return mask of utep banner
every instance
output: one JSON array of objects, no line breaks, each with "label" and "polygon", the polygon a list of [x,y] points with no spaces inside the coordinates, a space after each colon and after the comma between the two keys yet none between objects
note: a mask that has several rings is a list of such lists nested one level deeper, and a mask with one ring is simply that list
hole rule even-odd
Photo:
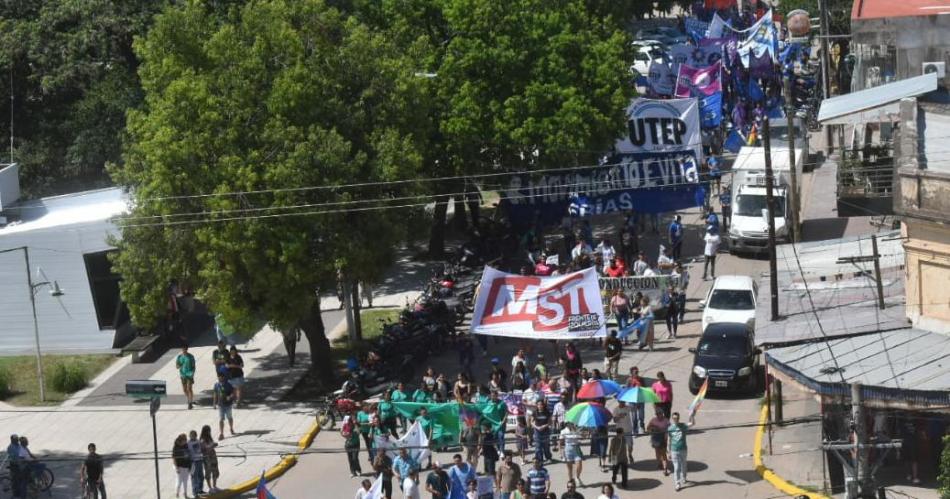
[{"label": "utep banner", "polygon": [[720,76],[721,70],[721,62],[717,61],[716,63],[705,68],[695,68],[685,64],[681,65],[676,87],[675,96],[684,98],[709,96],[717,92],[721,92],[722,88]]},{"label": "utep banner", "polygon": [[702,139],[700,126],[699,107],[697,100],[692,98],[665,100],[635,99],[626,111],[628,136],[614,143],[616,152],[622,155],[644,153],[677,152],[693,152],[697,160],[701,160]]},{"label": "utep banner", "polygon": [[478,334],[536,339],[576,339],[606,336],[606,324],[596,271],[592,268],[561,276],[552,277],[524,276],[505,273],[490,267],[485,267],[474,309],[471,325],[471,332]]}]

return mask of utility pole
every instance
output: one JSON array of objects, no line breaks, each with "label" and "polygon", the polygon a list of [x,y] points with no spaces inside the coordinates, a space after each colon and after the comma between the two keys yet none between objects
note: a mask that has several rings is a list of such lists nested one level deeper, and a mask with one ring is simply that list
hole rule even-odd
[{"label": "utility pole", "polygon": [[765,159],[766,181],[766,190],[768,233],[770,280],[771,306],[771,320],[776,322],[779,318],[778,285],[777,272],[775,226],[774,200],[773,191],[774,185],[770,143],[770,126],[767,114],[763,119],[763,139]]},{"label": "utility pole", "polygon": [[[830,96],[830,56],[828,42],[828,38],[830,35],[830,29],[827,11],[827,4],[828,0],[818,0],[819,12],[821,63],[823,99],[828,99]],[[825,125],[826,143],[826,148],[830,153],[833,147],[833,138],[831,126]]]},{"label": "utility pole", "polygon": [[800,240],[799,211],[799,197],[795,150],[795,136],[796,134],[794,122],[795,111],[792,99],[792,81],[790,76],[786,75],[784,78],[784,89],[786,105],[786,113],[788,134],[789,152],[789,162],[791,195],[789,197],[789,201],[791,208],[791,214],[792,242],[797,244]]},{"label": "utility pole", "polygon": [[41,403],[45,401],[45,382],[39,334],[35,298],[36,289],[39,285],[33,283],[31,271],[28,247],[23,247],[27,276],[28,286],[28,290],[30,294],[34,330],[35,350],[37,373],[39,385],[39,395]]},{"label": "utility pole", "polygon": [[885,309],[882,279],[880,265],[880,257],[877,243],[876,234],[871,236],[872,242],[872,253],[878,298],[878,303],[881,310]]},{"label": "utility pole", "polygon": [[346,273],[341,272],[339,276],[340,281],[341,281],[339,285],[342,286],[342,296],[349,341],[353,344],[358,340],[353,311],[353,303],[350,282]]},{"label": "utility pole", "polygon": [[866,436],[861,389],[862,385],[859,383],[852,383],[851,388],[852,420],[854,427],[854,440],[856,454],[854,462],[854,473],[852,486],[855,490],[855,494],[850,497],[861,497],[866,492],[870,492],[868,485],[866,482],[868,463],[868,449],[863,447],[866,442]]}]

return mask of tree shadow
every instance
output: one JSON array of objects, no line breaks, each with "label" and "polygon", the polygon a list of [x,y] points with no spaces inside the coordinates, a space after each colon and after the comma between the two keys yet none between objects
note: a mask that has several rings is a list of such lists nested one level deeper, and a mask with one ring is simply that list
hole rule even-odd
[{"label": "tree shadow", "polygon": [[742,481],[748,484],[760,481],[763,479],[756,471],[752,470],[728,470],[724,472],[730,476],[737,479]]},{"label": "tree shadow", "polygon": [[687,471],[691,473],[695,472],[699,472],[708,469],[708,465],[702,462],[689,460],[687,462]]},{"label": "tree shadow", "polygon": [[621,490],[634,491],[650,490],[661,486],[663,482],[661,480],[650,478],[630,478],[628,481],[627,487],[620,487],[618,484],[617,488]]}]

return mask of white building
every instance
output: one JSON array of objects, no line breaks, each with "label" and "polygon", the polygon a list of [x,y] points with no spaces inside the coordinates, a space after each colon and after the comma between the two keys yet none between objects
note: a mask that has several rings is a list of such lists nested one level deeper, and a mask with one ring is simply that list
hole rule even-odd
[{"label": "white building", "polygon": [[24,247],[29,253],[29,270],[35,283],[54,280],[65,293],[59,297],[51,296],[51,286],[40,286],[35,289],[37,318],[41,347],[44,353],[89,352],[104,352],[116,348],[116,321],[123,322],[118,291],[119,277],[112,273],[106,255],[115,248],[108,243],[110,236],[118,236],[118,231],[111,219],[128,211],[128,195],[120,188],[108,188],[28,201],[19,200],[18,165],[0,165],[0,355],[14,355],[34,352],[34,326],[30,300]]}]

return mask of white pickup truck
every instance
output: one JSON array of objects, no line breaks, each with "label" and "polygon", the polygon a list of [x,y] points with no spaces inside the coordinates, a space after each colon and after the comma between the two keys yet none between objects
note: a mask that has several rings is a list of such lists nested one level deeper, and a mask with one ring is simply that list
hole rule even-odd
[{"label": "white pickup truck", "polygon": [[[732,211],[729,229],[730,253],[746,252],[751,254],[768,251],[768,220],[767,215],[765,162],[764,147],[743,147],[738,154],[732,169],[733,174],[731,191]],[[789,152],[787,147],[771,147],[771,157],[774,180],[773,196],[775,203],[775,230],[777,243],[789,242],[791,238],[789,219],[791,215],[789,200],[790,178]],[[801,149],[795,148],[795,168],[800,184],[804,159]]]}]

